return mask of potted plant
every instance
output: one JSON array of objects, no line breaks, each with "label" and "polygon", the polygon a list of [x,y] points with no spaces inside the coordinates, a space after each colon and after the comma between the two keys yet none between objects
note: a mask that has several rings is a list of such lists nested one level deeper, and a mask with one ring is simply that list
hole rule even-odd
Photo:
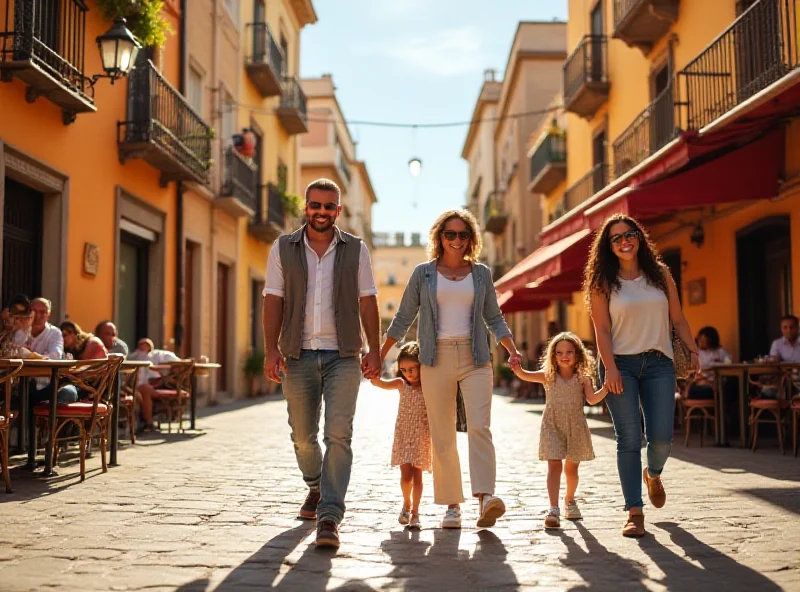
[{"label": "potted plant", "polygon": [[97,0],[97,4],[106,19],[112,20],[118,17],[125,18],[127,27],[145,47],[160,47],[164,45],[167,34],[173,31],[163,14],[164,0]]},{"label": "potted plant", "polygon": [[249,382],[250,392],[251,397],[259,396],[260,392],[259,385],[260,379],[263,374],[264,356],[264,352],[259,350],[255,350],[250,352],[244,363],[244,373]]}]

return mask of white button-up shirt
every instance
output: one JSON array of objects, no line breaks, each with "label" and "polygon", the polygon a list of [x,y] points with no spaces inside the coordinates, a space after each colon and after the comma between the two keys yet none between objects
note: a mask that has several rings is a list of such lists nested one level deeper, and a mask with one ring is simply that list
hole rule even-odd
[{"label": "white button-up shirt", "polygon": [[770,349],[770,356],[779,358],[783,362],[800,362],[800,338],[797,339],[793,345],[787,338],[783,337],[783,336],[773,342]]},{"label": "white button-up shirt", "polygon": [[[302,349],[321,350],[339,350],[333,302],[335,249],[339,239],[336,233],[324,255],[320,258],[310,246],[305,232],[303,236],[308,272],[305,311],[302,334]],[[264,295],[273,295],[283,298],[285,294],[284,279],[278,244],[276,239],[268,257]],[[366,245],[362,240],[359,260],[358,281],[360,297],[378,295],[371,267],[369,253]]]},{"label": "white button-up shirt", "polygon": [[[64,354],[63,335],[59,327],[46,323],[43,331],[36,336],[30,336],[26,344],[29,349],[38,354],[46,356],[48,359],[61,360]],[[43,389],[49,385],[51,379],[42,377],[34,379],[39,390]]]}]

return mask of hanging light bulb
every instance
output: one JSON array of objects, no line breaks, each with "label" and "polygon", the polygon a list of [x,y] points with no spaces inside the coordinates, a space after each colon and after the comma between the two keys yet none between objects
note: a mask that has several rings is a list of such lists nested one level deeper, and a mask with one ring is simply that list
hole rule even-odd
[{"label": "hanging light bulb", "polygon": [[410,175],[415,178],[418,177],[421,171],[422,164],[419,158],[414,157],[408,161]]}]

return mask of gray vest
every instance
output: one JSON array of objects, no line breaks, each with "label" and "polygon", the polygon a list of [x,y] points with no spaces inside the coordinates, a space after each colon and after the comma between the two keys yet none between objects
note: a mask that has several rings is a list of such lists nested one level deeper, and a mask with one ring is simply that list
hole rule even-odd
[{"label": "gray vest", "polygon": [[[338,240],[335,248],[333,300],[339,355],[343,357],[359,356],[362,346],[358,276],[361,245],[361,239],[334,227]],[[278,245],[284,280],[283,319],[279,341],[279,350],[284,357],[299,358],[302,344],[302,335],[307,289],[308,271],[304,238],[305,226],[291,234],[279,237]]]}]

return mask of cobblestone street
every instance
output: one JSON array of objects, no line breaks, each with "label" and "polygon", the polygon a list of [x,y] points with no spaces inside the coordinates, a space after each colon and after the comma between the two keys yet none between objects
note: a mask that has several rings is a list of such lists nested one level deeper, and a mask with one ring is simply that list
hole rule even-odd
[{"label": "cobblestone street", "polygon": [[[289,590],[524,590],[759,590],[800,590],[800,458],[779,455],[770,441],[758,452],[677,444],[664,474],[668,500],[663,510],[646,508],[649,535],[640,541],[622,538],[621,496],[616,475],[612,427],[606,418],[590,419],[597,459],[583,465],[578,494],[585,520],[566,524],[562,531],[544,532],[541,521],[546,507],[545,464],[536,460],[540,406],[496,396],[493,421],[498,460],[498,491],[510,510],[493,530],[474,529],[475,503],[466,504],[462,532],[438,529],[441,510],[432,505],[432,484],[427,474],[422,532],[411,534],[398,525],[399,473],[387,466],[397,397],[364,385],[359,403],[354,443],[355,459],[339,553],[315,551],[313,525],[294,520],[305,494],[289,440],[284,402],[276,399],[216,407],[198,421],[197,433],[153,436],[120,451],[120,465],[100,474],[98,456],[88,460],[88,479],[81,485],[74,464],[60,467],[60,476],[48,482],[13,470],[14,493],[0,498],[0,591],[132,590],[243,591],[273,587]],[[463,462],[466,458],[466,437],[459,436]]]}]

